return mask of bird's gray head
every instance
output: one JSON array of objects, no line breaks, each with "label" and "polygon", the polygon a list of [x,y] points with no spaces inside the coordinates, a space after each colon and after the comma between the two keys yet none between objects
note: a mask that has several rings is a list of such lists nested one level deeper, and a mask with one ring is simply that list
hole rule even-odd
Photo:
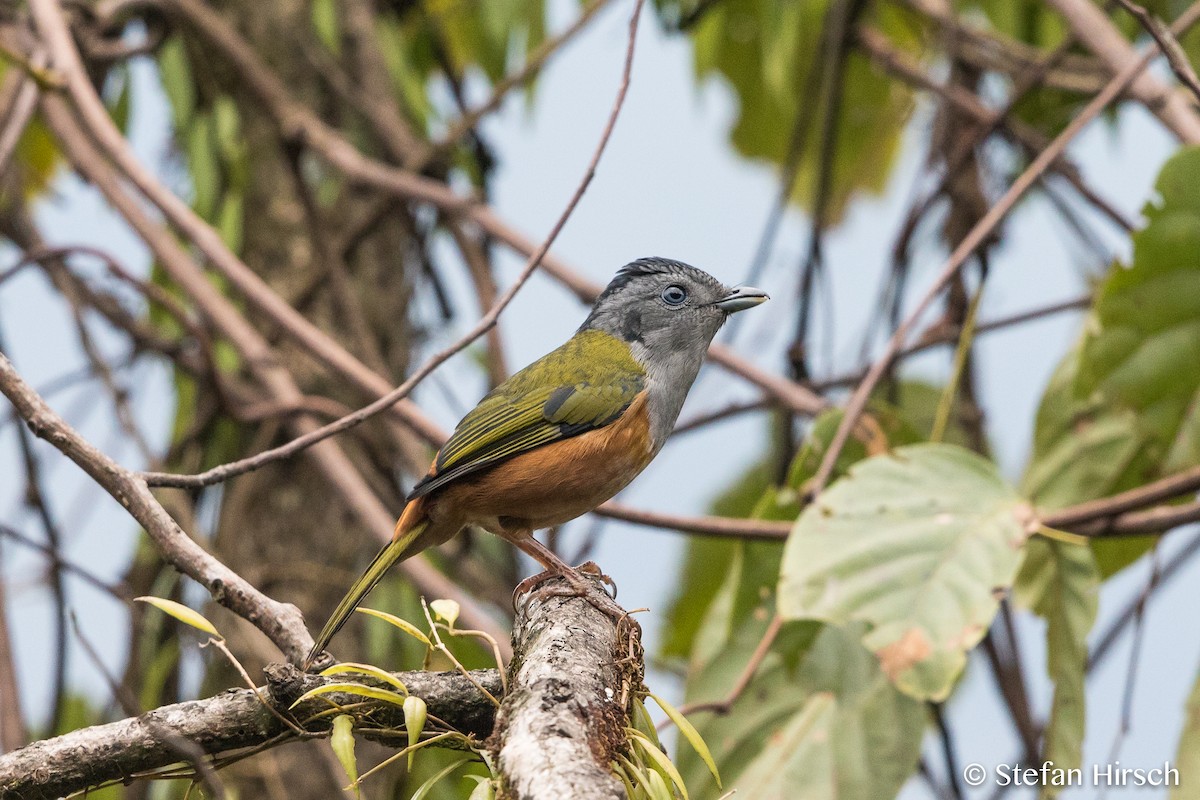
[{"label": "bird's gray head", "polygon": [[703,271],[680,262],[659,258],[643,258],[629,264],[620,270],[597,300],[580,330],[601,330],[629,343],[632,355],[646,371],[650,396],[651,434],[655,449],[662,446],[674,425],[688,392],[698,373],[710,342],[730,314],[758,305],[769,298],[765,292],[750,287],[730,288]]},{"label": "bird's gray head", "polygon": [[766,293],[751,287],[729,288],[704,271],[680,262],[662,258],[642,258],[620,269],[598,299],[580,330],[600,329],[634,345],[641,345],[657,358],[685,352],[701,355],[730,314],[763,303],[768,297]]}]

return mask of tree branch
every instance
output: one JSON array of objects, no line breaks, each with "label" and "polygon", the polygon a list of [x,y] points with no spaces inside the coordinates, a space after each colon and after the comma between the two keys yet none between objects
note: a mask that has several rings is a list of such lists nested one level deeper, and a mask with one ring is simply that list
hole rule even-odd
[{"label": "tree branch", "polygon": [[[180,762],[178,750],[165,740],[164,732],[196,744],[202,753],[216,757],[255,747],[272,746],[297,739],[293,731],[265,706],[265,700],[284,710],[306,692],[321,685],[359,681],[347,674],[328,677],[309,675],[285,664],[267,667],[267,685],[256,692],[249,689],[229,690],[210,698],[165,706],[138,717],[86,728],[27,746],[0,757],[0,800],[47,800],[108,783],[127,779]],[[475,685],[495,694],[502,690],[498,670],[475,670],[468,677],[456,672],[407,672],[395,673],[411,694],[425,699],[429,714],[465,734],[483,741],[492,731],[495,708]],[[328,736],[331,722],[330,703],[353,708],[358,734],[391,744],[404,744],[404,714],[396,705],[347,693],[332,693],[308,700],[289,713],[312,736]]]},{"label": "tree branch", "polygon": [[0,353],[0,391],[7,397],[35,435],[48,441],[78,465],[120,503],[146,531],[165,560],[182,573],[194,579],[206,588],[214,600],[254,624],[289,658],[298,662],[311,647],[312,641],[297,607],[267,597],[201,547],[186,534],[136,475],[118,464],[85,440],[51,409],[19,375],[8,358]]},{"label": "tree branch", "polygon": [[[501,777],[501,797],[510,800],[569,798],[576,800],[623,800],[626,792],[609,765],[627,746],[625,731],[632,694],[641,689],[642,661],[639,626],[628,616],[617,622],[581,597],[551,597],[542,589],[521,596],[513,636],[515,658],[509,674],[509,691],[502,703],[490,745]],[[568,587],[562,580],[542,584],[548,589]]]},{"label": "tree branch", "polygon": [[1176,77],[1190,90],[1195,98],[1200,100],[1200,81],[1179,42],[1158,18],[1152,15],[1142,6],[1127,0],[1116,0],[1125,10],[1136,18],[1143,27],[1158,44]]},{"label": "tree branch", "polygon": [[1115,495],[1086,502],[1046,513],[1041,520],[1048,527],[1072,530],[1082,524],[1115,517],[1123,513],[1155,504],[1181,495],[1200,490],[1200,467],[1194,467]]}]

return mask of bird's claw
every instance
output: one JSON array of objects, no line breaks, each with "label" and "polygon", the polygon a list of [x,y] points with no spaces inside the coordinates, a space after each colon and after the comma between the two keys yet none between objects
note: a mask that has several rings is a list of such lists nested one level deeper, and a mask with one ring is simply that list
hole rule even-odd
[{"label": "bird's claw", "polygon": [[[521,581],[514,590],[513,597],[514,607],[518,597],[525,593],[534,592],[540,596],[581,597],[603,613],[615,619],[626,617],[626,611],[614,602],[617,587],[611,577],[603,573],[595,562],[589,561],[567,572],[560,573],[549,569],[529,577]],[[553,578],[562,578],[569,585],[537,586]],[[612,588],[612,593],[602,590],[596,585],[597,581]]]}]

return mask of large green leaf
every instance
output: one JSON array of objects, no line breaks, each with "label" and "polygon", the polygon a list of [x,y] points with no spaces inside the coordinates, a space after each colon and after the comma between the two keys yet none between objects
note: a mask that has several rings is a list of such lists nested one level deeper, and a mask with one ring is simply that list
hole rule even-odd
[{"label": "large green leaf", "polygon": [[[882,672],[876,660],[858,643],[862,630],[846,630],[809,623],[788,623],[732,711],[728,715],[692,718],[713,753],[728,788],[745,797],[863,800],[894,796],[916,767],[925,719],[921,703],[899,692]],[[722,699],[744,667],[762,629],[751,625],[739,630],[689,682],[688,697],[691,702]],[[699,757],[683,749],[677,761],[695,798],[713,798],[721,796]],[[824,708],[814,729],[814,703]],[[777,784],[779,771],[794,778]]]},{"label": "large green leaf", "polygon": [[[1146,206],[1147,226],[1133,236],[1133,258],[1130,266],[1115,265],[1099,290],[1078,360],[1074,389],[1077,402],[1111,415],[1125,414],[1136,419],[1136,461],[1113,490],[1131,488],[1155,477],[1200,463],[1200,373],[1194,366],[1200,362],[1200,259],[1200,148],[1183,149],[1164,166],[1155,185],[1159,200]],[[1095,545],[1103,574],[1111,574],[1144,553],[1152,539],[1101,541]]]},{"label": "large green leaf", "polygon": [[[1153,446],[1153,435],[1133,410],[1114,406],[1095,396],[1079,399],[1074,392],[1079,355],[1077,349],[1067,356],[1052,376],[1037,415],[1032,457],[1022,483],[1023,494],[1043,509],[1058,508],[1110,495],[1141,485],[1158,476],[1160,451]],[[1102,577],[1111,575],[1138,558],[1153,540],[1153,536],[1095,540],[1092,545]]]},{"label": "large green leaf", "polygon": [[[1047,665],[1055,687],[1050,717],[1044,730],[1042,759],[1064,769],[1081,768],[1086,716],[1085,682],[1087,659],[1087,637],[1095,621],[1100,580],[1091,551],[1086,547],[1038,538],[1028,543],[1026,559],[1017,582],[1017,597],[1047,621]],[[1043,797],[1057,796],[1058,789],[1046,785],[1041,792]]]},{"label": "large green leaf", "polygon": [[1180,776],[1179,786],[1172,789],[1169,800],[1200,800],[1200,781],[1194,776],[1200,776],[1200,674],[1198,674],[1196,682],[1187,703],[1187,715],[1180,738],[1176,757],[1172,764],[1178,771]]},{"label": "large green leaf", "polygon": [[955,445],[928,444],[903,447],[860,463],[804,511],[786,545],[780,581],[779,608],[785,618],[822,620],[839,626],[858,620],[870,625],[862,641],[879,659],[886,673],[900,689],[918,699],[945,699],[966,663],[966,652],[982,638],[997,610],[999,593],[1012,584],[1020,563],[1029,508],[989,462]]},{"label": "large green leaf", "polygon": [[[687,659],[706,612],[721,586],[735,552],[739,549],[741,543],[713,537],[689,537],[677,590],[667,614],[668,622],[660,655],[668,659]],[[711,512],[722,516],[750,518],[756,506],[771,488],[769,467],[763,463],[751,467],[728,489],[712,503]],[[781,545],[773,545],[777,552]]]},{"label": "large green leaf", "polygon": [[[687,657],[706,610],[712,601],[736,551],[750,563],[762,563],[764,568],[756,571],[751,595],[774,590],[782,543],[756,543],[745,546],[725,539],[690,537],[678,590],[668,613],[669,631],[660,654],[666,659]],[[786,487],[778,488],[771,486],[773,456],[752,467],[712,504],[711,511],[716,515],[784,521],[796,519],[799,513],[799,492],[816,470],[842,419],[842,409],[831,409],[814,419],[805,440],[789,466]],[[838,456],[834,472],[835,478],[872,453],[923,440],[927,435],[941,391],[921,382],[906,381],[887,387],[895,404],[876,399],[869,407],[875,436],[869,446],[859,438],[851,438]],[[946,435],[956,441],[966,441],[960,425],[952,425]]]},{"label": "large green leaf", "polygon": [[1148,204],[1144,212],[1150,223],[1133,237],[1133,261],[1127,268],[1115,267],[1100,289],[1084,343],[1076,390],[1081,397],[1094,393],[1139,413],[1162,449],[1167,465],[1179,467],[1178,449],[1196,440],[1197,396],[1200,389],[1200,372],[1194,368],[1200,361],[1200,263],[1195,254],[1200,251],[1200,148],[1187,148],[1171,159],[1163,168],[1155,185],[1160,202]]},{"label": "large green leaf", "polygon": [[[1133,413],[1107,410],[1100,404],[1080,402],[1072,395],[1078,353],[1073,351],[1055,371],[1038,412],[1033,456],[1022,486],[1026,495],[1042,508],[1056,508],[1116,492],[1136,482],[1145,467],[1144,448],[1146,440]],[[1016,600],[1047,620],[1047,668],[1055,686],[1050,715],[1043,738],[1043,758],[1065,768],[1080,767],[1086,716],[1085,676],[1087,657],[1086,639],[1094,623],[1100,575],[1091,548],[1036,539],[1028,543],[1024,562],[1016,582]]]},{"label": "large green leaf", "polygon": [[789,800],[796,797],[813,798],[830,798],[839,796],[834,779],[833,729],[836,718],[836,700],[832,694],[823,692],[811,695],[788,724],[770,738],[765,746],[747,768],[735,788],[739,793],[764,800]]}]

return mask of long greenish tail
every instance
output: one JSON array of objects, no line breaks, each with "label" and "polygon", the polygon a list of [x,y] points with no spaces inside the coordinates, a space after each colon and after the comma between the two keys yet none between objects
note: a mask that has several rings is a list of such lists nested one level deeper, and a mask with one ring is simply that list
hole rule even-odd
[{"label": "long greenish tail", "polygon": [[408,549],[418,540],[429,524],[429,520],[422,520],[400,536],[394,539],[381,549],[363,573],[349,589],[316,639],[312,648],[305,660],[305,668],[312,664],[366,596],[378,583],[392,565],[412,554]]}]

